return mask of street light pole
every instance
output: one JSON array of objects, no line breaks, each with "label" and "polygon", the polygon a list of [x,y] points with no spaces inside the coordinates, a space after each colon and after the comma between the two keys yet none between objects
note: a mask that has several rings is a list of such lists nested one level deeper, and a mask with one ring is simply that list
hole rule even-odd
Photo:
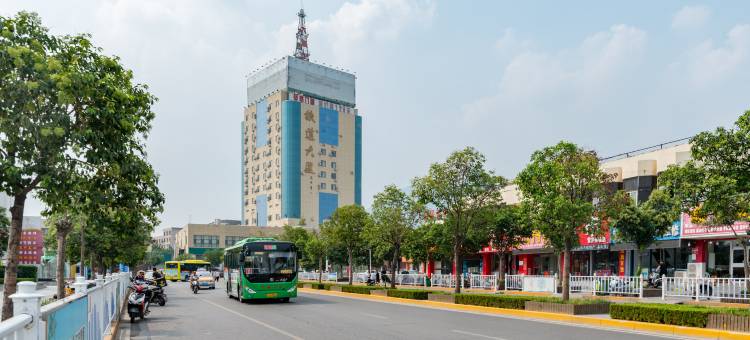
[{"label": "street light pole", "polygon": [[372,272],[372,261],[371,252],[371,248],[369,248],[368,251],[369,264],[368,275]]}]

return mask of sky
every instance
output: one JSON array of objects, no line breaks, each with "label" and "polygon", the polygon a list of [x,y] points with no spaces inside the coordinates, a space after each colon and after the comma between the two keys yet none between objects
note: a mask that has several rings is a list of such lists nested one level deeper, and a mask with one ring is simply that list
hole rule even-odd
[{"label": "sky", "polygon": [[[532,151],[566,140],[597,151],[600,156],[612,155],[694,135],[698,132],[732,124],[750,105],[750,1],[629,1],[618,3],[595,1],[546,1],[308,0],[304,2],[308,25],[311,60],[354,71],[357,76],[357,106],[363,118],[363,203],[368,207],[374,194],[390,183],[407,188],[412,178],[426,174],[429,164],[443,160],[453,151],[472,145],[486,156],[488,168],[511,179],[527,164]],[[36,11],[54,34],[89,33],[106,54],[115,55],[160,99],[153,108],[157,115],[147,142],[149,159],[160,175],[159,186],[167,197],[161,227],[208,222],[216,218],[239,219],[241,214],[240,127],[245,98],[245,75],[275,58],[293,53],[299,1],[205,1],[199,0],[57,1],[1,0],[0,15],[9,16],[20,10]],[[43,206],[35,199],[27,205],[26,215],[38,215]]]}]

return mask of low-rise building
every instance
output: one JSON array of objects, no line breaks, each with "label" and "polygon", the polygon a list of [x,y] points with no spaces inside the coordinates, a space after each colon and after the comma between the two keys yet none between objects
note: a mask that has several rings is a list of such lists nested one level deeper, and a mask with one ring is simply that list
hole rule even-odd
[{"label": "low-rise building", "polygon": [[201,259],[208,250],[228,247],[245,238],[250,237],[272,237],[280,235],[283,231],[283,227],[263,227],[243,225],[219,224],[188,224],[176,233],[175,238],[175,257],[184,254],[192,255]]},{"label": "low-rise building", "polygon": [[168,227],[162,230],[162,235],[156,236],[153,239],[153,243],[157,246],[161,248],[170,249],[175,249],[175,239],[177,232],[183,228],[175,227]]}]

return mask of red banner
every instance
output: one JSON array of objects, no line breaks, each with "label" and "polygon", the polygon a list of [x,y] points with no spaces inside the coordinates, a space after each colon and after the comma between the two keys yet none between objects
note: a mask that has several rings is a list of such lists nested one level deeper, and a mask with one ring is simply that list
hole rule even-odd
[{"label": "red banner", "polygon": [[732,226],[725,225],[721,226],[708,225],[694,224],[688,214],[682,214],[681,218],[682,222],[681,238],[699,238],[722,237],[734,237],[736,232],[739,235],[744,235],[750,228],[750,223],[743,221],[734,223]]}]

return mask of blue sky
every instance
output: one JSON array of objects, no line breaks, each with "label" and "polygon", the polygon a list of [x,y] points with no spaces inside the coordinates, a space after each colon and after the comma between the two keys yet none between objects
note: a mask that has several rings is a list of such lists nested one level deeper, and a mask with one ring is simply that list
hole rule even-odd
[{"label": "blue sky", "polygon": [[[384,0],[304,1],[308,18],[312,59],[357,72],[357,102],[364,119],[364,204],[388,183],[407,186],[412,177],[423,175],[430,163],[444,159],[452,151],[471,144],[486,155],[488,167],[510,179],[522,168],[533,151],[565,138],[607,156],[692,135],[699,131],[731,124],[750,104],[750,3],[745,1],[630,1],[618,3],[595,1],[552,2]],[[162,219],[166,227],[221,218],[240,218],[240,147],[239,124],[244,103],[244,74],[273,58],[292,52],[298,1],[32,1],[3,0],[0,4],[0,15],[10,15],[19,10],[36,10],[54,33],[89,32],[106,53],[118,55],[160,99],[155,108],[158,115],[149,142],[149,157],[159,172],[167,203]],[[27,206],[29,216],[40,211],[39,202]]]}]

